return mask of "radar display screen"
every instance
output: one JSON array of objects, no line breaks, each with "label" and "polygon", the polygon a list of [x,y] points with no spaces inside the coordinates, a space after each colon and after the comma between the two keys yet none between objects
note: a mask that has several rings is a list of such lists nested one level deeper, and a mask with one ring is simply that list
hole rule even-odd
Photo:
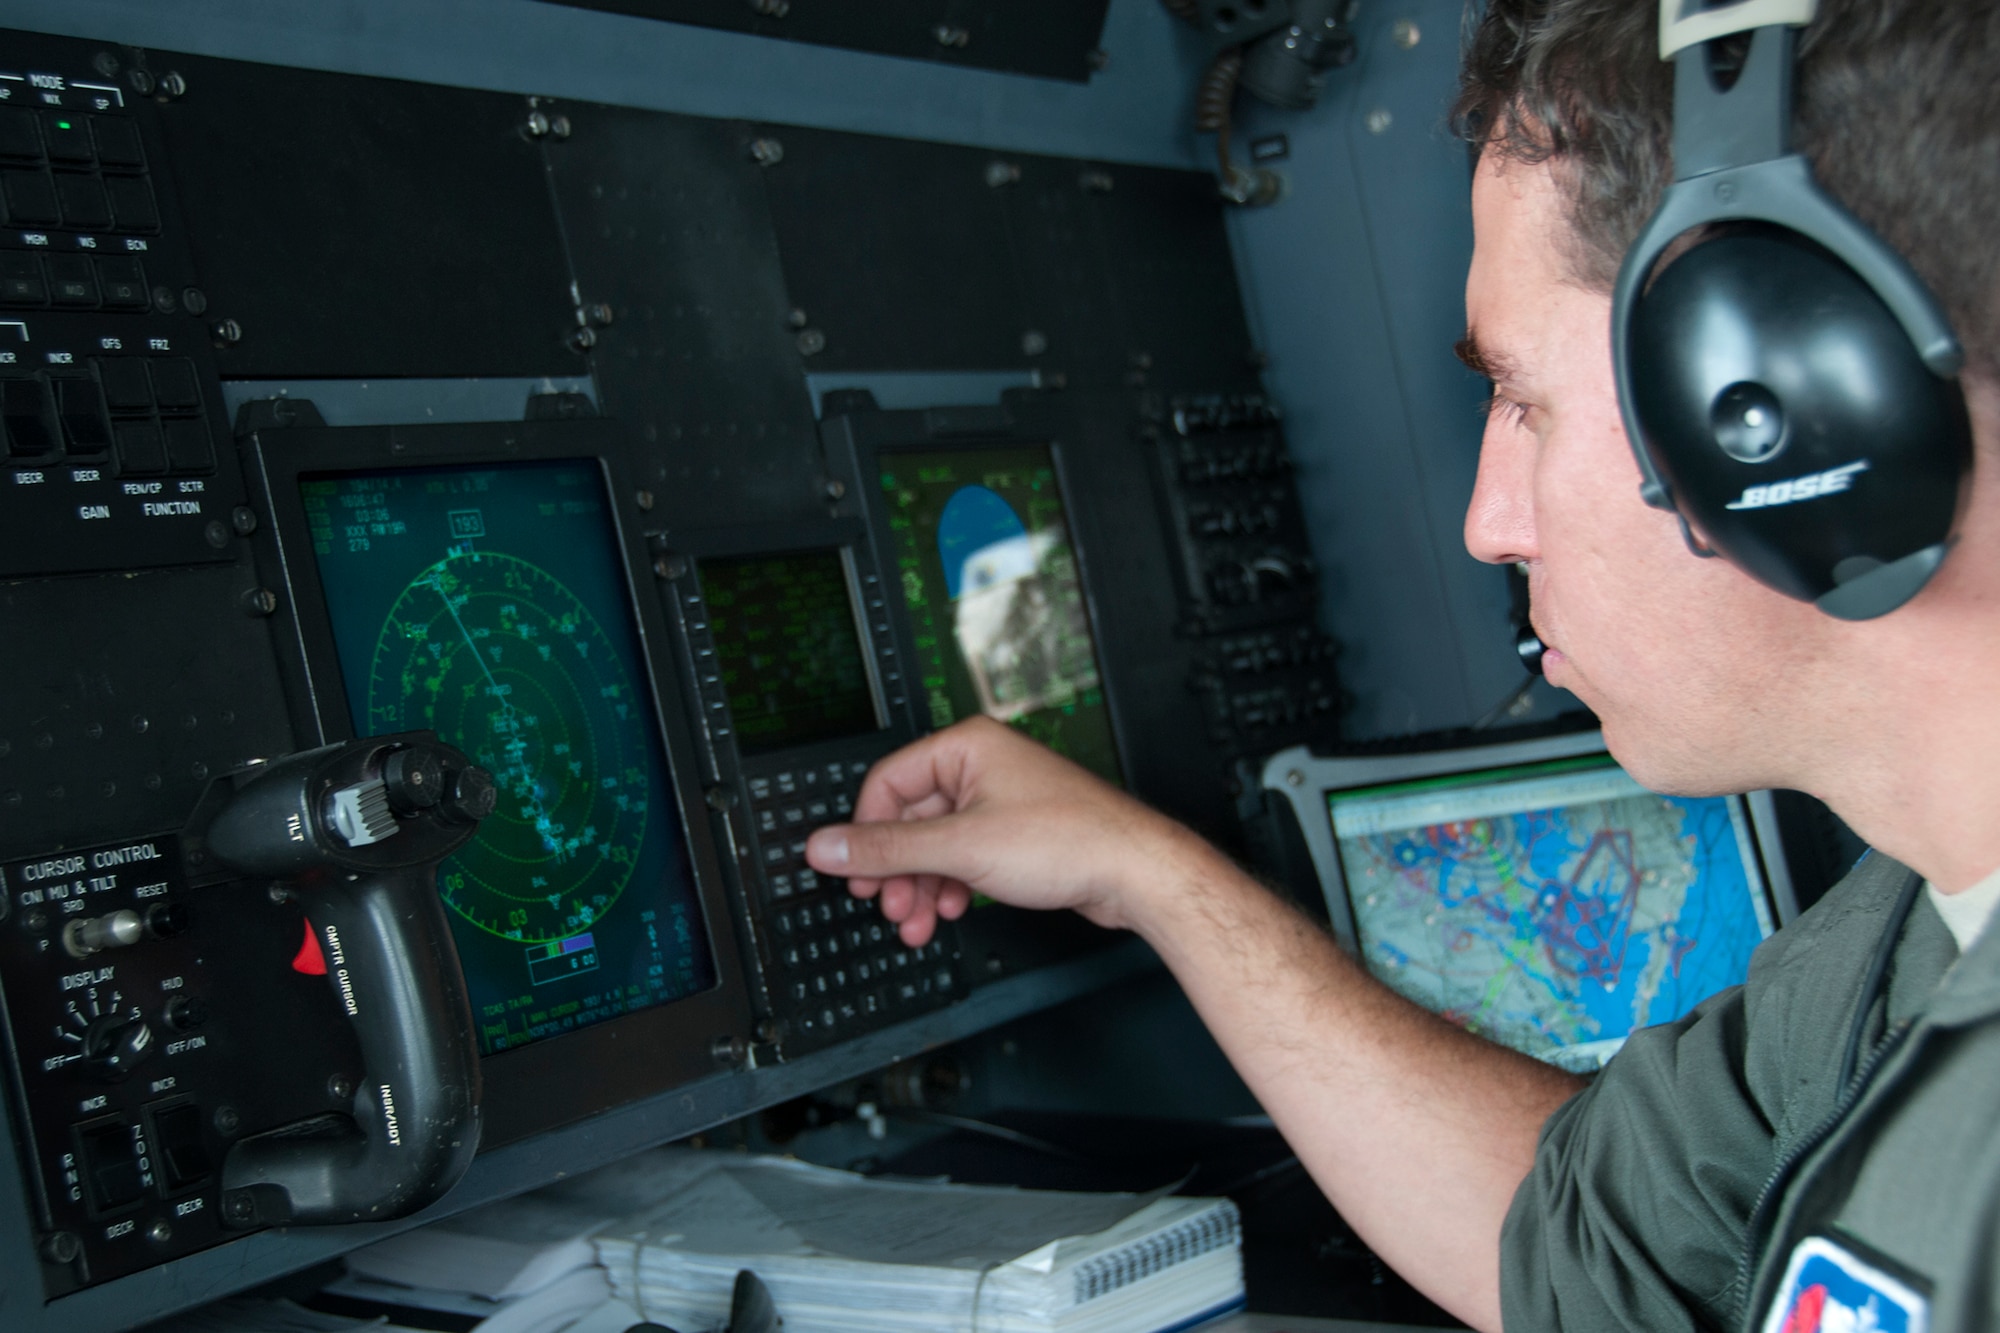
[{"label": "radar display screen", "polygon": [[720,670],[740,751],[746,755],[874,732],[882,725],[860,637],[845,560],[839,550],[703,559],[699,571]]},{"label": "radar display screen", "polygon": [[1602,755],[1330,793],[1335,839],[1363,959],[1374,974],[1397,991],[1473,1031],[1575,1071],[1595,1070],[1639,1027],[1676,1020],[1705,998],[1745,979],[1751,953],[1775,925],[1740,797],[1667,797],[1647,791]]},{"label": "radar display screen", "polygon": [[883,451],[877,457],[904,603],[910,620],[924,707],[934,728],[979,713],[1010,723],[1114,783],[1122,781],[1097,656],[1051,448],[1047,444],[1007,447]]},{"label": "radar display screen", "polygon": [[494,773],[501,799],[473,839],[443,864],[439,878],[470,992],[482,1053],[491,1054],[709,989],[717,978],[677,811],[600,470],[592,461],[554,461],[482,467],[447,467],[303,477],[299,485],[357,735],[432,729]]}]

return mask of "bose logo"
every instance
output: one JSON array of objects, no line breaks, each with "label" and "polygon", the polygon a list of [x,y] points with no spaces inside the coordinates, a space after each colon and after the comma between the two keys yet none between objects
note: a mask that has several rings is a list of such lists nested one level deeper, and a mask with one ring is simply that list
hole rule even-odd
[{"label": "bose logo", "polygon": [[1725,506],[1730,510],[1745,510],[1789,504],[1846,491],[1855,475],[1870,468],[1867,460],[1861,460],[1814,474],[1747,488],[1739,499]]}]

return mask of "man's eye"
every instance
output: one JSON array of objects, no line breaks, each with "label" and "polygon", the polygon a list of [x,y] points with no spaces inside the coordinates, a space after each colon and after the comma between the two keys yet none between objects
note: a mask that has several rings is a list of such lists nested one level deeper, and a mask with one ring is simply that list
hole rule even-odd
[{"label": "man's eye", "polygon": [[1498,416],[1510,425],[1518,426],[1523,422],[1528,409],[1527,405],[1506,397],[1496,392],[1485,401],[1484,408],[1489,416]]}]

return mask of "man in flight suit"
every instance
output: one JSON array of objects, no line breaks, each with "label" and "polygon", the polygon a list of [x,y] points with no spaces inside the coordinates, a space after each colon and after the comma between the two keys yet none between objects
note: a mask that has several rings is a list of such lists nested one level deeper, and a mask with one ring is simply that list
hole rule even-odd
[{"label": "man in flight suit", "polygon": [[1475,236],[1462,355],[1495,385],[1464,536],[1474,557],[1526,566],[1549,679],[1590,705],[1617,760],[1651,789],[1693,795],[1792,787],[1821,797],[1876,849],[1824,901],[1757,951],[1748,981],[1674,1023],[1643,1030],[1589,1083],[1460,1031],[1381,987],[1315,927],[1191,833],[1001,725],[975,719],[886,758],[867,779],[853,823],[816,833],[808,854],[921,943],[980,892],[1023,907],[1069,908],[1150,942],[1328,1197],[1388,1263],[1478,1329],[1986,1329],[2000,1322],[2000,931],[1981,931],[2000,893],[2000,217],[2000,7],[1987,0],[1825,0],[1798,43],[1796,137],[1825,187],[1907,259],[1941,301],[1964,349],[1975,464],[1950,557],[1914,600],[1878,620],[1844,621],[1773,591],[1725,561],[1694,558],[1673,515],[1645,506],[1616,400],[1609,334],[1612,277],[1670,176],[1671,71],[1659,61],[1657,9],[1635,0],[1492,0],[1466,50],[1457,120],[1480,152],[1472,193]]}]

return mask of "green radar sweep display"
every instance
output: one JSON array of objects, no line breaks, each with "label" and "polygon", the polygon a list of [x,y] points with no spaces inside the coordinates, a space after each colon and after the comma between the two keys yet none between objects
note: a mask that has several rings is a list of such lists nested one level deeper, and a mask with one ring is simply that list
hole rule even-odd
[{"label": "green radar sweep display", "polygon": [[924,705],[935,728],[980,712],[1011,724],[1114,783],[1122,781],[1101,675],[1052,451],[1046,444],[883,451],[877,458],[905,608],[910,619]]},{"label": "green radar sweep display", "polygon": [[589,462],[556,461],[473,468],[434,468],[304,478],[300,488],[357,735],[431,728],[493,772],[501,796],[495,813],[439,873],[485,1052],[492,1053],[707,989],[715,977],[598,468]]}]

